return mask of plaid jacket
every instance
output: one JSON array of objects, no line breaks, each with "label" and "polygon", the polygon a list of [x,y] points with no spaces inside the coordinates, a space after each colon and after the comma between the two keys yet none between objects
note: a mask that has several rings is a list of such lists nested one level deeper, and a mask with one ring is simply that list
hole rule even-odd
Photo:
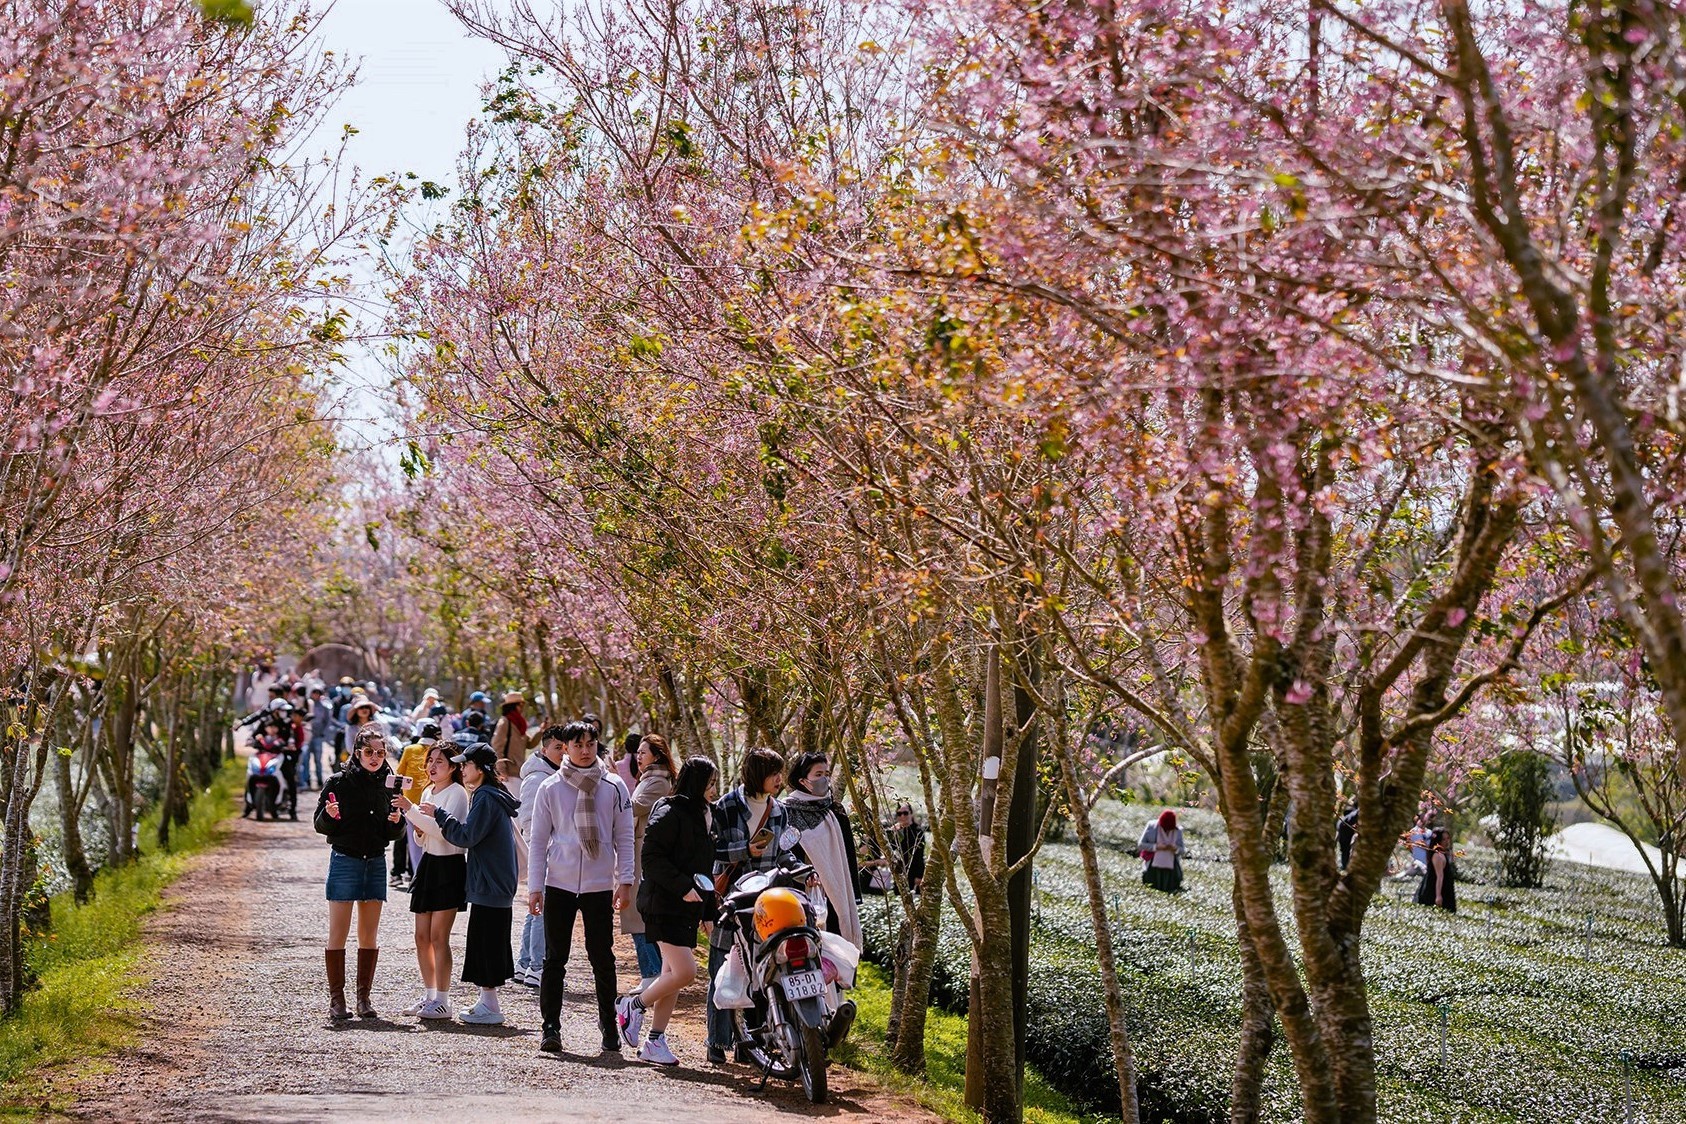
[{"label": "plaid jacket", "polygon": [[748,843],[754,832],[754,826],[750,821],[750,810],[741,785],[730,791],[713,806],[713,818],[715,849],[715,870],[717,874],[733,864],[738,864],[737,875],[750,871],[774,869],[781,856],[779,839],[786,825],[785,807],[778,799],[772,797],[765,827],[774,834],[773,842],[758,858],[749,854]]}]

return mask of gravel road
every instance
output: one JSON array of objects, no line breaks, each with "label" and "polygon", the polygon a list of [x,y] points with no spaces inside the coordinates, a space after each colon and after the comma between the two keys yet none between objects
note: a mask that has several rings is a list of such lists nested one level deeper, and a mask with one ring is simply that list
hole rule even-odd
[{"label": "gravel road", "polygon": [[[614,1053],[600,1056],[590,995],[570,977],[563,1018],[563,1055],[539,1053],[537,992],[514,984],[503,989],[506,1026],[483,1028],[398,1017],[419,990],[407,894],[392,890],[381,921],[382,955],[373,997],[382,1019],[331,1023],[321,960],[326,921],[323,886],[329,849],[305,821],[255,824],[238,818],[227,842],[197,859],[167,895],[168,904],[149,924],[140,1044],[76,1086],[71,1118],[84,1120],[209,1121],[423,1120],[684,1121],[750,1124],[806,1117],[917,1124],[939,1119],[880,1088],[868,1075],[833,1067],[831,1102],[809,1106],[796,1085],[775,1084],[757,1093],[758,1077],[747,1066],[710,1067],[704,1058],[701,981],[688,990],[669,1035],[681,1066],[662,1070]],[[623,987],[635,980],[630,941],[620,937],[617,952]],[[459,972],[467,918],[459,916],[453,942]],[[459,983],[452,992],[457,1008],[468,1006],[476,991]],[[585,965],[582,937],[570,960]]]}]

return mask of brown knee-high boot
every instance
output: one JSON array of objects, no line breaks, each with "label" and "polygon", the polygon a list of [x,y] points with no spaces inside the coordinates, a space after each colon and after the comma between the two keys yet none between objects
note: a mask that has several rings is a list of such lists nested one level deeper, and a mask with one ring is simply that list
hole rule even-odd
[{"label": "brown knee-high boot", "polygon": [[347,1009],[345,993],[345,966],[346,958],[345,949],[325,949],[325,965],[330,998],[330,1014],[332,1019],[337,1021],[348,1019],[350,1015]]},{"label": "brown knee-high boot", "polygon": [[356,1013],[359,1018],[374,1018],[379,1016],[371,1002],[370,995],[379,953],[379,948],[370,949],[359,948],[357,956],[356,995]]}]

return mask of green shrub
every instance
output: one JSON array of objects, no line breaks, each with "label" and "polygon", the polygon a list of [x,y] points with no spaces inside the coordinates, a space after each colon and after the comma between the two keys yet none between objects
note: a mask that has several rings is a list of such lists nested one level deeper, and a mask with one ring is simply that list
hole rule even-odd
[{"label": "green shrub", "polygon": [[1540,755],[1525,751],[1512,751],[1502,755],[1488,768],[1484,804],[1498,820],[1491,837],[1498,857],[1500,885],[1535,889],[1542,885],[1547,859],[1545,842],[1556,824],[1551,805],[1555,795],[1549,763]]},{"label": "green shrub", "polygon": [[[242,780],[240,765],[231,761],[191,807],[189,824],[175,832],[172,850],[147,852],[130,865],[103,870],[96,876],[94,897],[79,907],[68,892],[53,897],[51,930],[33,936],[26,951],[29,969],[38,982],[12,1017],[0,1021],[0,1111],[34,1113],[41,1105],[33,1074],[81,1063],[124,1045],[132,1035],[138,947],[146,916],[159,906],[162,891],[185,867],[188,857],[218,839]],[[143,824],[141,838],[153,838],[156,811]]]}]

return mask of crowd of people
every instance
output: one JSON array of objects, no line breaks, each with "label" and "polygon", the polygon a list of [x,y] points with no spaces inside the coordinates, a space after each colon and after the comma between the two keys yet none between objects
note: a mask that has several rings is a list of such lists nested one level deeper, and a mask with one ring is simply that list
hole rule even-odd
[{"label": "crowd of people", "polygon": [[[402,1012],[407,1017],[497,1026],[505,1020],[499,992],[511,984],[538,990],[542,1051],[559,1053],[563,999],[576,925],[581,928],[603,1050],[636,1049],[640,1061],[678,1064],[665,1038],[678,996],[695,981],[700,933],[710,930],[715,895],[700,890],[698,874],[722,891],[747,872],[775,869],[788,854],[813,867],[826,904],[826,929],[861,947],[859,893],[887,890],[899,869],[907,885],[918,887],[924,869],[924,835],[905,803],[887,829],[888,851],[858,846],[852,821],[831,791],[831,764],[823,754],[804,752],[791,761],[764,747],[747,752],[734,783],[725,782],[705,756],[678,762],[661,734],[629,733],[613,756],[595,714],[564,723],[528,723],[520,693],[505,694],[495,723],[487,713],[490,696],[475,691],[461,713],[451,713],[431,689],[408,714],[414,737],[395,757],[383,722],[358,719],[371,695],[366,689],[330,712],[324,745],[341,743],[337,768],[323,779],[313,824],[329,843],[325,966],[331,1019],[377,1016],[372,991],[379,956],[378,923],[390,889],[407,892],[413,919],[419,994]],[[730,943],[724,930],[710,943],[707,1048],[709,1061],[722,1065],[737,1046],[731,1013],[715,1008],[713,981]],[[469,914],[460,980],[479,989],[473,1004],[453,1011],[451,934],[462,912]],[[614,949],[616,919],[634,946],[640,980],[621,992]],[[352,917],[357,921],[352,989],[346,990]],[[308,785],[301,759],[297,785]]]}]

